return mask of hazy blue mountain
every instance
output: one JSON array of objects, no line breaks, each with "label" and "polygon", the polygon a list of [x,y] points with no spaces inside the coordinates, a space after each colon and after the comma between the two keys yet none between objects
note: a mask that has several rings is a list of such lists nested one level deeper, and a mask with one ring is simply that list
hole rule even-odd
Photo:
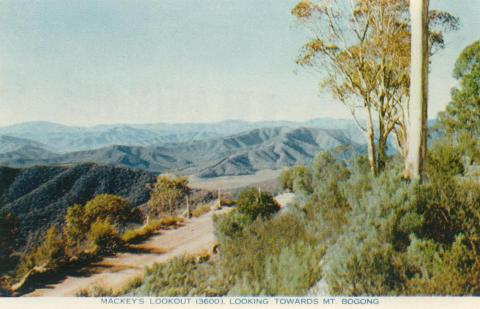
[{"label": "hazy blue mountain", "polygon": [[0,162],[9,162],[10,165],[21,166],[33,164],[41,160],[45,160],[54,156],[56,154],[48,149],[49,147],[45,145],[31,140],[8,136],[4,135],[0,135]]},{"label": "hazy blue mountain", "polygon": [[362,143],[353,138],[348,130],[332,129],[325,129],[310,127],[285,127],[259,128],[228,136],[199,141],[165,144],[161,146],[132,146],[116,145],[91,150],[57,154],[31,162],[24,163],[18,160],[14,161],[0,158],[0,164],[11,166],[27,166],[33,164],[70,164],[91,162],[119,166],[138,168],[157,173],[170,172],[185,174],[197,174],[206,177],[247,174],[263,169],[275,169],[310,162],[319,151],[332,149],[342,146],[350,146],[356,149],[362,149]]},{"label": "hazy blue mountain", "polygon": [[166,123],[146,124],[123,124],[101,125],[90,127],[69,126],[47,122],[28,122],[0,128],[0,134],[34,141],[42,144],[51,151],[55,152],[64,153],[76,151],[89,150],[115,145],[136,146],[155,146],[207,140],[224,137],[260,128],[283,127],[313,127],[327,129],[340,129],[350,134],[351,138],[358,141],[363,138],[359,131],[351,120],[322,118],[305,122],[277,121],[249,122],[237,120],[230,120],[214,123],[190,123],[170,124]]}]

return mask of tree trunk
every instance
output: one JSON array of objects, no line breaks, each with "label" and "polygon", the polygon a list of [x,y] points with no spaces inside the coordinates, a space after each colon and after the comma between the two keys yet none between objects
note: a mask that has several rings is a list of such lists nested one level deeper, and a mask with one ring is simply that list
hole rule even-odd
[{"label": "tree trunk", "polygon": [[410,85],[409,121],[408,140],[408,153],[405,165],[405,176],[411,179],[417,178],[420,179],[423,171],[423,163],[426,152],[427,122],[428,90],[428,14],[429,0],[410,0],[411,27],[411,62]]},{"label": "tree trunk", "polygon": [[375,147],[375,140],[373,124],[373,120],[370,108],[368,110],[368,119],[366,137],[367,135],[368,153],[368,157],[371,171],[373,176],[377,176],[377,163]]},{"label": "tree trunk", "polygon": [[377,148],[378,148],[377,152],[378,152],[377,164],[378,168],[377,172],[381,172],[385,167],[387,158],[386,151],[387,144],[386,137],[384,136],[388,136],[385,131],[386,130],[384,122],[384,119],[382,115],[379,115],[379,130]]}]

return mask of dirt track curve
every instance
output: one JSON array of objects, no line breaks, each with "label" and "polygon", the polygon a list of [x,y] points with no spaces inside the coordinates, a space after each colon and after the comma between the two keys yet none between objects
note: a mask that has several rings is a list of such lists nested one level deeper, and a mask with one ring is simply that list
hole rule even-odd
[{"label": "dirt track curve", "polygon": [[42,296],[46,297],[67,296],[75,296],[79,290],[96,286],[109,287],[115,290],[123,287],[130,280],[135,277],[143,274],[145,267],[157,262],[164,262],[174,257],[186,253],[190,254],[210,249],[214,242],[213,225],[212,217],[214,213],[224,212],[225,210],[208,213],[198,218],[192,218],[185,222],[185,225],[177,229],[161,231],[161,234],[153,236],[141,244],[139,247],[144,252],[124,253],[120,253],[115,256],[106,258],[90,267],[92,271],[88,274],[76,276],[67,276],[63,281],[37,289],[24,296]]}]

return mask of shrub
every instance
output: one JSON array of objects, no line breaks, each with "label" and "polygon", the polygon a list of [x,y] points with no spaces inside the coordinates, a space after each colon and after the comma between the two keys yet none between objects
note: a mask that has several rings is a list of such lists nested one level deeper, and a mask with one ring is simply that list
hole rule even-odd
[{"label": "shrub", "polygon": [[280,186],[284,190],[292,192],[294,191],[298,193],[305,193],[307,194],[313,192],[312,183],[312,175],[310,169],[304,166],[295,166],[297,167],[288,168],[282,171],[279,177]]},{"label": "shrub", "polygon": [[127,200],[118,196],[107,194],[102,194],[96,196],[91,200],[85,204],[84,214],[85,218],[85,223],[91,224],[97,220],[107,220],[116,225],[123,225],[129,222],[134,222],[138,223],[142,221],[142,216],[140,210],[132,207]]},{"label": "shrub", "polygon": [[113,225],[109,221],[105,220],[97,219],[91,226],[87,237],[94,252],[99,255],[106,255],[111,254],[117,251],[122,245],[122,241]]},{"label": "shrub", "polygon": [[188,186],[188,178],[184,177],[174,178],[170,176],[158,176],[155,184],[150,187],[151,191],[150,199],[148,202],[149,212],[154,215],[158,215],[164,213],[173,214],[182,206],[183,198],[192,191]]},{"label": "shrub", "polygon": [[443,181],[443,179],[463,174],[464,168],[462,161],[462,153],[459,148],[454,146],[452,142],[447,140],[435,142],[428,153],[428,157],[426,161],[426,173],[432,181]]},{"label": "shrub", "polygon": [[[361,198],[348,197],[352,208],[349,214],[348,224],[336,241],[330,244],[324,257],[324,271],[331,293],[346,295],[388,295],[392,294],[427,295],[464,295],[480,293],[480,242],[478,236],[480,232],[478,223],[480,199],[480,184],[455,178],[452,174],[441,173],[438,177],[435,171],[429,175],[429,179],[422,184],[405,182],[399,177],[400,173],[393,169],[370,181],[370,191],[365,192]],[[351,185],[351,179],[347,183]]]},{"label": "shrub", "polygon": [[282,190],[293,191],[294,173],[293,168],[285,168],[281,173],[279,177],[280,186]]},{"label": "shrub", "polygon": [[249,217],[252,221],[259,217],[264,218],[268,218],[278,211],[280,207],[271,194],[264,192],[260,192],[252,187],[241,192],[237,201],[237,208],[238,212]]},{"label": "shrub", "polygon": [[[322,251],[314,236],[310,234],[305,227],[305,221],[300,212],[291,211],[274,217],[267,221],[263,220],[259,216],[253,223],[250,218],[240,213],[233,213],[221,216],[222,220],[216,222],[215,230],[220,247],[218,258],[218,265],[222,272],[224,284],[232,289],[229,294],[234,295],[276,295],[289,293],[302,294],[320,277],[320,269],[319,262]],[[238,228],[232,228],[231,222],[239,221]],[[295,265],[283,268],[287,263],[294,261]],[[286,280],[289,276],[292,280]],[[303,280],[297,279],[303,276]]]},{"label": "shrub", "polygon": [[126,293],[129,294],[144,296],[216,296],[225,294],[225,291],[222,287],[222,282],[218,280],[217,270],[213,265],[211,261],[204,261],[194,256],[189,256],[185,255],[180,257],[176,257],[165,263],[158,263],[147,269],[142,284],[137,288]]},{"label": "shrub", "polygon": [[325,265],[324,270],[326,279],[331,293],[337,295],[388,295],[400,290],[405,281],[401,253],[409,244],[408,235],[419,230],[423,220],[415,213],[416,201],[416,184],[410,184],[403,182],[396,172],[391,171],[382,175],[373,181],[371,191],[366,193],[359,203],[352,205],[351,219],[346,230],[333,245],[328,248],[324,260]]},{"label": "shrub", "polygon": [[305,295],[307,290],[318,280],[321,274],[319,259],[320,254],[315,247],[301,241],[286,247],[282,248],[278,255],[269,255],[265,257],[264,271],[257,276],[249,272],[244,272],[236,277],[235,285],[229,290],[229,295],[269,295],[297,296]]},{"label": "shrub", "polygon": [[243,231],[246,227],[252,223],[250,217],[238,212],[236,208],[229,213],[219,215],[215,215],[213,218],[215,227],[214,232],[217,240],[221,241],[240,236]]},{"label": "shrub", "polygon": [[39,272],[54,272],[60,269],[66,262],[65,245],[63,236],[59,231],[56,226],[51,226],[45,234],[42,242],[38,247],[24,256],[21,261],[17,270],[17,277],[21,277],[35,267],[39,267]]},{"label": "shrub", "polygon": [[[447,249],[431,240],[421,240],[412,235],[412,242],[408,249],[407,256],[408,266],[415,275],[406,282],[405,287],[405,293],[412,295],[460,295],[471,294],[475,292],[475,288],[470,285],[468,277],[464,272],[463,266],[468,263],[469,249],[464,244],[464,239],[462,235],[459,235],[451,247]],[[475,276],[479,274],[478,272],[470,274]]]},{"label": "shrub", "polygon": [[65,217],[65,224],[63,230],[65,237],[66,245],[68,249],[72,255],[81,250],[82,244],[86,238],[86,236],[90,227],[90,223],[87,222],[83,206],[76,204],[67,209],[67,213]]}]

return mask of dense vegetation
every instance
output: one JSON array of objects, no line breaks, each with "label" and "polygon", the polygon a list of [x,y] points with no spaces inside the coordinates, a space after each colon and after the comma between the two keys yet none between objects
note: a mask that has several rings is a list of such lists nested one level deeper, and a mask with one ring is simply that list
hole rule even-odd
[{"label": "dense vegetation", "polygon": [[128,200],[132,206],[139,206],[149,201],[149,191],[145,184],[155,182],[155,177],[148,172],[113,166],[105,166],[89,163],[75,165],[61,166],[36,166],[20,169],[14,168],[0,167],[0,209],[14,215],[19,220],[18,230],[13,240],[19,251],[29,250],[39,244],[46,231],[52,224],[62,225],[68,208],[74,204],[84,204],[96,196],[102,194],[111,194],[120,196]]},{"label": "dense vegetation", "polygon": [[[12,241],[18,232],[18,222],[14,215],[4,211],[0,212],[0,238],[1,246],[0,257],[6,276],[2,277],[1,286],[15,292],[28,291],[29,283],[39,278],[48,280],[49,276],[74,268],[80,267],[104,256],[111,255],[128,248],[129,243],[140,241],[150,236],[160,229],[175,226],[185,220],[178,216],[185,205],[181,202],[187,195],[191,195],[192,208],[198,217],[210,210],[210,205],[206,203],[212,198],[212,194],[203,191],[191,190],[186,179],[167,176],[160,176],[155,184],[151,185],[151,195],[146,207],[135,207],[126,199],[116,195],[108,194],[100,194],[83,204],[74,204],[68,208],[65,215],[60,224],[51,224],[38,244],[25,252],[19,254],[20,260],[12,259],[16,246]],[[16,273],[11,273],[14,268]]]},{"label": "dense vegetation", "polygon": [[299,166],[284,170],[280,177],[280,183],[286,191],[295,192],[297,203],[279,211],[271,195],[250,188],[240,194],[236,209],[215,219],[215,234],[219,244],[219,253],[205,261],[189,257],[181,257],[148,270],[143,282],[130,293],[142,295],[302,295],[318,292],[318,281],[324,280],[330,294],[337,295],[480,295],[480,181],[471,174],[472,164],[478,163],[479,146],[476,142],[480,131],[478,110],[480,81],[478,42],[466,48],[456,64],[455,75],[460,81],[460,87],[452,92],[452,101],[440,118],[435,139],[429,149],[422,181],[403,178],[403,165],[401,154],[385,160],[385,168],[377,175],[372,175],[368,158],[360,156],[352,160],[340,160],[328,152],[320,153],[311,166]]}]

